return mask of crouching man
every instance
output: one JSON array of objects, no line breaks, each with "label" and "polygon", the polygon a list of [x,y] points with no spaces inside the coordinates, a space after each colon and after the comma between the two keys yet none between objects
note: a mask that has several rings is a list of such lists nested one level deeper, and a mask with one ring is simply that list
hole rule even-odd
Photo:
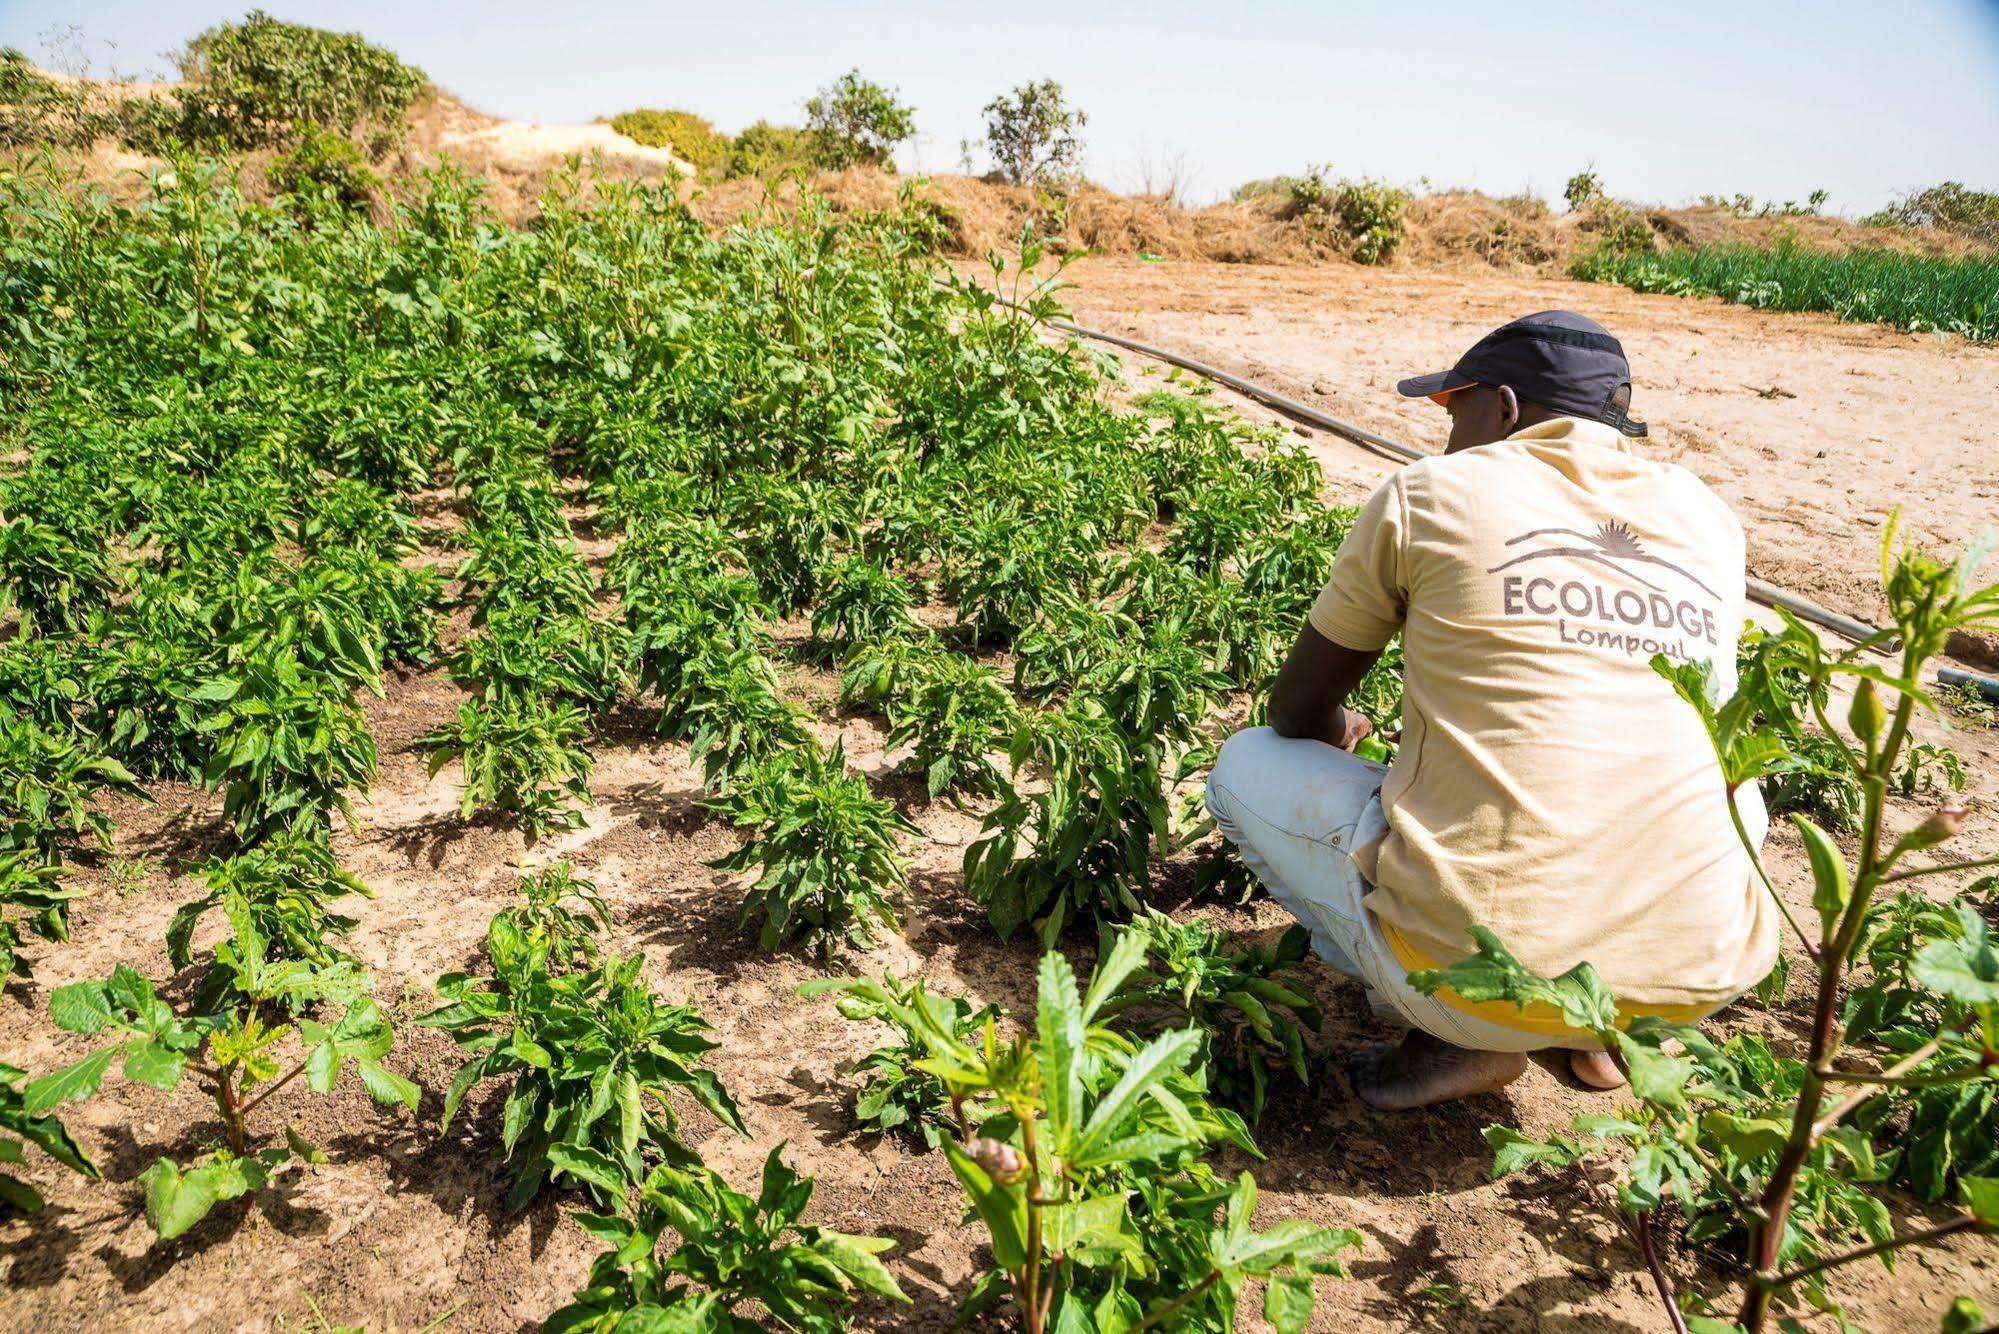
[{"label": "crouching man", "polygon": [[[1711,661],[1721,693],[1730,693],[1744,604],[1744,538],[1730,510],[1689,472],[1633,453],[1629,370],[1619,342],[1588,318],[1555,310],[1525,317],[1488,334],[1449,370],[1402,381],[1399,392],[1439,402],[1452,418],[1446,455],[1403,467],[1366,504],[1271,691],[1268,725],[1232,736],[1211,773],[1206,800],[1220,828],[1276,899],[1311,930],[1319,954],[1367,987],[1375,1012],[1409,1030],[1401,1045],[1356,1069],[1356,1088],[1375,1107],[1404,1110],[1497,1089],[1523,1074],[1532,1050],[1568,1048],[1574,1074],[1589,1087],[1614,1087],[1620,1076],[1593,1037],[1563,1026],[1557,1013],[1414,992],[1405,977],[1469,955],[1468,925],[1487,927],[1532,970],[1553,976],[1584,960],[1594,965],[1626,1011],[1686,1022],[1706,1016],[1759,982],[1778,956],[1777,920],[1733,829],[1717,761],[1698,717],[1648,665],[1654,654]],[[1399,631],[1404,649],[1403,729],[1394,762],[1384,767],[1350,754],[1369,726],[1342,704]],[[1758,793],[1746,786],[1736,799],[1746,829],[1760,842],[1767,822]]]}]

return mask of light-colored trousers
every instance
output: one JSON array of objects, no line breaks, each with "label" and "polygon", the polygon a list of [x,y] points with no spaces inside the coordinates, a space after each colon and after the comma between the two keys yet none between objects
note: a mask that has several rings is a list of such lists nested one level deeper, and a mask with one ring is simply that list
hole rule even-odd
[{"label": "light-colored trousers", "polygon": [[[1315,740],[1283,738],[1265,726],[1237,733],[1226,742],[1207,782],[1207,806],[1219,828],[1274,899],[1311,931],[1314,947],[1330,966],[1363,983],[1375,1012],[1389,1023],[1418,1028],[1447,1043],[1474,1050],[1524,1052],[1555,1046],[1594,1049],[1600,1044],[1583,1033],[1567,1038],[1505,1027],[1414,990],[1363,900],[1372,888],[1353,859],[1353,851],[1384,834],[1387,826],[1379,793],[1387,768]],[[1760,800],[1740,804],[1747,832],[1760,845],[1767,822]]]}]

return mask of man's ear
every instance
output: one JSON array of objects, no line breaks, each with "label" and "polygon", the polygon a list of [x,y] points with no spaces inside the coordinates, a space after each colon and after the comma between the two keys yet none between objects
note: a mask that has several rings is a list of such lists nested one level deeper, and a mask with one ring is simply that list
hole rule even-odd
[{"label": "man's ear", "polygon": [[1516,395],[1509,385],[1496,386],[1499,397],[1499,415],[1506,432],[1509,436],[1520,420],[1520,406]]}]

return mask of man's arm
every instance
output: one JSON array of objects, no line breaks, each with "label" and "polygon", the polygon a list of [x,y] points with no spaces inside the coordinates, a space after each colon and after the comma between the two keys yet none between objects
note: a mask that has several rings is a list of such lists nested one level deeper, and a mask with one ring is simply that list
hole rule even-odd
[{"label": "man's arm", "polygon": [[1351,750],[1372,731],[1366,717],[1343,708],[1346,699],[1378,659],[1381,651],[1365,652],[1346,648],[1330,641],[1308,623],[1303,626],[1272,687],[1268,708],[1269,725],[1282,737],[1318,740],[1344,750]]}]

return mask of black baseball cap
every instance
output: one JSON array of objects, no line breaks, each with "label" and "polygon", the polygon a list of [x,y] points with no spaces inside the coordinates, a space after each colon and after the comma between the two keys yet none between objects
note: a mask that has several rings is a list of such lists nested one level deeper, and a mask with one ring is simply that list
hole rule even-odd
[{"label": "black baseball cap", "polygon": [[1564,415],[1610,424],[1631,438],[1647,436],[1647,427],[1611,401],[1619,388],[1630,384],[1629,366],[1619,341],[1594,321],[1573,311],[1551,310],[1525,316],[1484,335],[1451,369],[1401,380],[1396,387],[1403,396],[1436,398],[1477,384],[1510,386],[1517,397]]}]

